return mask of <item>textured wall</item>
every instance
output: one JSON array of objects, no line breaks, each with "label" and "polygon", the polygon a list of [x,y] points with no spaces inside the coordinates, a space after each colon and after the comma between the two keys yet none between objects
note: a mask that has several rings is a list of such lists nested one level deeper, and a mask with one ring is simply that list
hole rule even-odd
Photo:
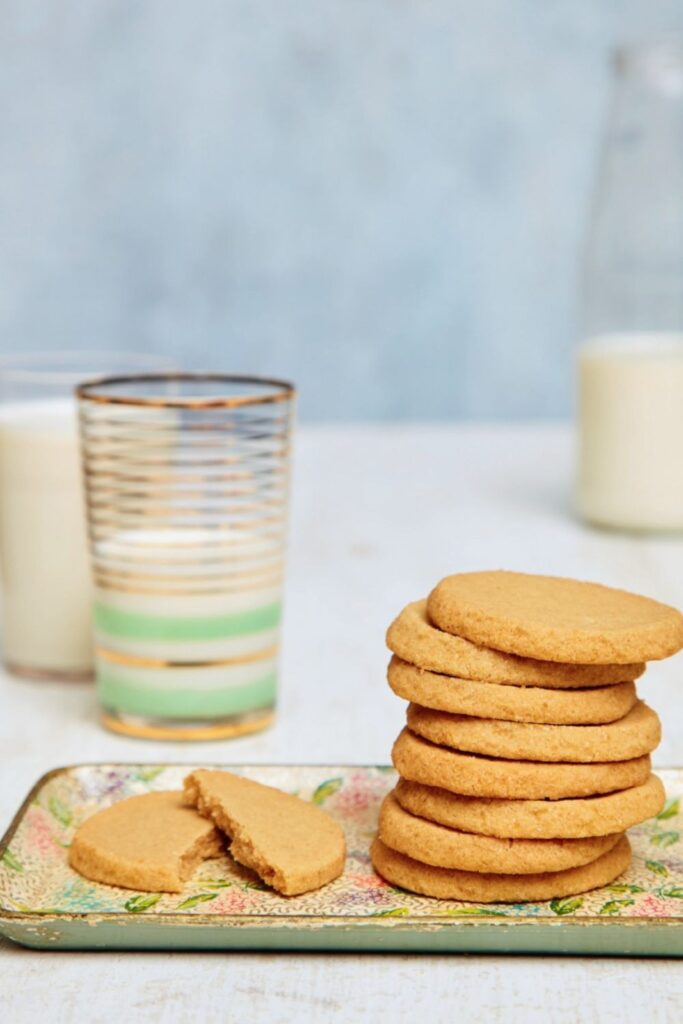
[{"label": "textured wall", "polygon": [[566,414],[570,402],[576,258],[606,96],[608,51],[614,40],[683,25],[681,0],[479,0],[141,0],[15,0],[0,5],[0,348],[127,347],[169,351],[197,365],[289,375],[301,385],[303,415],[317,419],[524,417]]}]

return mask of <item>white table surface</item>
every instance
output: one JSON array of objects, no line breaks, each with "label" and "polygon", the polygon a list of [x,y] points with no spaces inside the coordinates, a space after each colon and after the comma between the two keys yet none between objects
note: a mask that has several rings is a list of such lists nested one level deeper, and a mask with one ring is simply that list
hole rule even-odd
[{"label": "white table surface", "polygon": [[[683,607],[683,538],[638,538],[587,529],[573,518],[570,502],[572,464],[571,433],[563,426],[456,426],[320,427],[300,430],[296,452],[280,710],[277,725],[263,734],[234,741],[189,745],[128,740],[101,730],[91,686],[31,683],[0,675],[0,833],[36,777],[54,766],[83,761],[336,762],[386,763],[405,710],[383,681],[387,655],[382,638],[389,621],[407,601],[423,596],[440,577],[452,571],[501,567],[590,578],[634,589]],[[219,1021],[252,1022],[413,1020],[417,1012],[427,1020],[580,1022],[677,1021],[683,1020],[683,964],[673,960],[396,955],[125,953],[39,953],[0,940],[0,1020],[21,1024],[31,1021]],[[639,687],[664,720],[664,738],[654,760],[660,765],[683,764],[683,655],[651,668]]]}]

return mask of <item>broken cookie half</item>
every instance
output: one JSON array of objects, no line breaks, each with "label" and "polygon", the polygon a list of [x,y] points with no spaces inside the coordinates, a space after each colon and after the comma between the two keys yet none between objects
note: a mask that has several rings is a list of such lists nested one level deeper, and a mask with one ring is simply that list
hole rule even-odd
[{"label": "broken cookie half", "polygon": [[180,892],[203,860],[220,856],[225,850],[225,837],[208,821],[199,816],[184,803],[182,793],[178,791],[159,791],[122,800],[88,818],[77,830],[69,851],[69,864],[89,880],[132,889],[157,892]]},{"label": "broken cookie half", "polygon": [[342,873],[345,857],[345,840],[341,827],[331,816],[315,805],[273,788],[225,771],[213,770],[197,770],[184,779],[184,800],[228,836],[231,841],[229,852],[236,861],[253,870],[269,885],[284,895],[292,896],[316,889],[338,877]]}]

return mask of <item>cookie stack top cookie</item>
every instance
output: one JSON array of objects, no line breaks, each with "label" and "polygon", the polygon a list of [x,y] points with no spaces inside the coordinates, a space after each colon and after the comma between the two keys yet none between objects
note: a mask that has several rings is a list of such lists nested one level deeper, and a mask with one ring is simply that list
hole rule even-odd
[{"label": "cookie stack top cookie", "polygon": [[592,583],[500,571],[460,574],[444,578],[425,600],[408,604],[388,629],[387,643],[393,654],[387,674],[394,693],[410,701],[406,725],[391,754],[402,779],[382,809],[373,859],[378,872],[393,883],[430,895],[482,900],[545,898],[578,892],[613,879],[627,867],[631,855],[624,830],[659,811],[664,801],[663,786],[650,771],[650,753],[661,739],[659,717],[637,696],[635,684],[648,661],[667,657],[683,647],[683,617],[676,609],[644,597]]},{"label": "cookie stack top cookie", "polygon": [[677,609],[643,596],[597,584],[558,577],[495,571],[466,573],[448,576],[437,585],[429,596],[427,607],[430,618],[440,628],[477,644],[510,654],[557,663],[585,665],[623,665],[665,658],[683,648],[683,616]]}]

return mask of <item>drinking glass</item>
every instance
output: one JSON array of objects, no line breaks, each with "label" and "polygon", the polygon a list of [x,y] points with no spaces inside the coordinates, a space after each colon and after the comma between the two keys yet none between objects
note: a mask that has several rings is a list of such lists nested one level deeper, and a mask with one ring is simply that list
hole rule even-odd
[{"label": "drinking glass", "polygon": [[683,39],[668,39],[657,43],[626,47],[615,54],[612,102],[605,134],[583,268],[582,343],[579,352],[579,454],[577,501],[582,516],[600,525],[637,530],[683,530],[683,232]]},{"label": "drinking glass", "polygon": [[84,472],[94,584],[95,678],[105,726],[132,736],[168,739],[201,739],[233,736],[264,728],[272,721],[276,698],[278,649],[287,518],[291,428],[295,389],[283,381],[215,374],[164,374],[111,378],[85,383],[78,388]]},{"label": "drinking glass", "polygon": [[90,618],[91,594],[74,388],[80,380],[97,373],[169,368],[168,359],[132,353],[73,351],[20,353],[0,357],[0,567],[2,585],[3,657],[13,673],[34,678],[83,679],[92,678],[93,664]]}]

